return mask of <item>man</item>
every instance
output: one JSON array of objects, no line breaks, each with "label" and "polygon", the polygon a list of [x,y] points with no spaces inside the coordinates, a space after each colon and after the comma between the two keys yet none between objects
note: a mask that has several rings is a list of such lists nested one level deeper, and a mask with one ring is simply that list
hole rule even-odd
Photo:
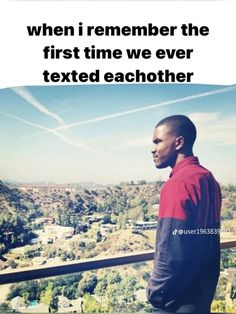
[{"label": "man", "polygon": [[167,313],[209,313],[211,303],[213,299],[219,275],[220,261],[220,243],[219,239],[221,196],[220,188],[210,171],[200,165],[197,157],[193,156],[193,147],[196,137],[196,128],[188,117],[181,115],[174,115],[161,120],[155,128],[153,138],[154,148],[152,152],[156,168],[160,169],[170,166],[172,169],[169,180],[165,183],[161,191],[155,255],[154,268],[149,280],[147,290],[147,297],[156,312]]}]

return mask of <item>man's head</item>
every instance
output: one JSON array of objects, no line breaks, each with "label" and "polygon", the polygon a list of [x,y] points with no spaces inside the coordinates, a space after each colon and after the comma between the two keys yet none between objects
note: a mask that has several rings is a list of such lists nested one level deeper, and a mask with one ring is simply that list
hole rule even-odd
[{"label": "man's head", "polygon": [[196,137],[196,128],[192,121],[187,117],[183,115],[175,115],[162,119],[156,126],[154,130],[153,140],[154,146],[152,152],[155,164],[157,168],[173,167],[176,163],[185,157],[193,155],[192,150]]}]

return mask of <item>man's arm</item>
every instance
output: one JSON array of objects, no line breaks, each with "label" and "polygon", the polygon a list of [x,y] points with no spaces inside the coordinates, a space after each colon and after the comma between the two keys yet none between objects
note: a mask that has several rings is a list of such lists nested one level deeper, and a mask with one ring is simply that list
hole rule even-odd
[{"label": "man's arm", "polygon": [[162,191],[161,195],[158,224],[155,261],[154,262],[154,268],[148,283],[147,292],[148,301],[155,307],[160,308],[175,301],[187,287],[192,278],[194,272],[193,257],[194,234],[182,234],[183,230],[190,230],[192,225],[193,218],[197,200],[196,193],[193,186],[188,186],[181,180],[170,180],[165,185]]}]

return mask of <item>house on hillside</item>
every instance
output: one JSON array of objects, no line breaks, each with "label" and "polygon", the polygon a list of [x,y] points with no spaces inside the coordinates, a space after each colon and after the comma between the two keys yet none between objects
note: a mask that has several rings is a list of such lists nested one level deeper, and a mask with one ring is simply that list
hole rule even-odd
[{"label": "house on hillside", "polygon": [[22,297],[18,296],[14,297],[16,298],[11,299],[10,303],[13,311],[16,312],[20,312],[20,308],[25,307],[26,305],[25,301]]},{"label": "house on hillside", "polygon": [[100,226],[100,231],[102,234],[103,235],[108,234],[106,233],[111,233],[115,231],[116,231],[117,226],[113,224],[109,223],[105,224],[102,224],[101,228]]},{"label": "house on hillside", "polygon": [[156,229],[157,227],[157,221],[152,222],[148,221],[138,221],[134,223],[132,229],[135,230],[147,230]]},{"label": "house on hillside", "polygon": [[92,223],[101,221],[103,218],[103,216],[101,215],[89,215],[85,216],[86,221],[90,224],[92,224]]},{"label": "house on hillside", "polygon": [[79,298],[75,300],[71,300],[65,297],[66,296],[59,295],[58,298],[58,313],[81,313],[82,311],[82,298]]},{"label": "house on hillside", "polygon": [[45,230],[43,234],[41,234],[41,239],[46,238],[55,240],[58,239],[65,239],[63,240],[70,238],[74,235],[74,228],[72,227],[66,227],[58,225],[45,225]]}]

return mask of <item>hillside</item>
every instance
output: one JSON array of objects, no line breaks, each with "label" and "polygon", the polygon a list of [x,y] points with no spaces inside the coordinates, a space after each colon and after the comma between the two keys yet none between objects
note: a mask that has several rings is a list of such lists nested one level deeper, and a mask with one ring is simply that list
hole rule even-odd
[{"label": "hillside", "polygon": [[0,238],[0,257],[4,253],[10,248],[21,245],[25,244],[32,236],[30,224],[31,221],[40,214],[32,199],[29,195],[23,193],[16,189],[10,189],[7,185],[0,181],[0,231],[1,229]]},{"label": "hillside", "polygon": [[117,212],[124,211],[131,208],[136,206],[141,200],[145,201],[148,206],[150,206],[159,202],[159,193],[161,184],[146,184],[144,185],[134,185],[120,186],[122,185],[106,186],[101,188],[88,190],[87,188],[81,191],[74,196],[68,193],[58,195],[58,194],[51,198],[54,202],[56,201],[60,204],[72,208],[79,213],[91,213],[95,211],[110,212]]},{"label": "hillside", "polygon": [[104,223],[115,223],[125,221],[128,219],[143,220],[148,220],[156,217],[156,206],[153,210],[153,205],[159,203],[159,194],[161,184],[146,184],[144,185],[124,185],[107,186],[91,190],[85,189],[76,193],[65,192],[61,193],[55,193],[40,195],[38,194],[36,202],[40,203],[41,201],[40,207],[45,216],[53,218],[56,224],[63,226],[70,226],[75,228],[75,232],[77,233],[86,231],[88,227],[88,220],[89,216],[102,215]]},{"label": "hillside", "polygon": [[106,241],[97,244],[96,249],[97,253],[98,253],[97,257],[112,256],[126,252],[127,253],[136,253],[142,251],[154,249],[154,245],[155,237],[156,230],[144,231],[137,234],[132,233],[131,229],[126,229],[120,230],[114,232],[107,237]]},{"label": "hillside", "polygon": [[7,213],[12,213],[10,214],[16,213],[20,214],[27,213],[29,209],[33,209],[34,208],[34,204],[33,200],[30,195],[22,192],[17,189],[11,189],[5,184],[1,181],[0,182],[0,214]]},{"label": "hillside", "polygon": [[75,234],[88,231],[90,227],[89,217],[93,216],[97,214],[103,217],[102,223],[108,223],[119,224],[119,230],[130,219],[136,220],[141,219],[148,220],[153,217],[156,218],[156,211],[152,205],[158,203],[159,192],[161,184],[141,184],[99,186],[95,189],[80,189],[73,193],[66,190],[62,191],[53,190],[49,191],[34,189],[29,189],[26,193],[16,188],[10,188],[0,180],[0,226],[1,230],[0,243],[0,254],[4,253],[11,248],[21,245],[27,244],[31,237],[32,233],[32,228],[37,228],[41,225],[37,225],[36,218],[40,217],[51,220],[57,225],[74,227]]}]

